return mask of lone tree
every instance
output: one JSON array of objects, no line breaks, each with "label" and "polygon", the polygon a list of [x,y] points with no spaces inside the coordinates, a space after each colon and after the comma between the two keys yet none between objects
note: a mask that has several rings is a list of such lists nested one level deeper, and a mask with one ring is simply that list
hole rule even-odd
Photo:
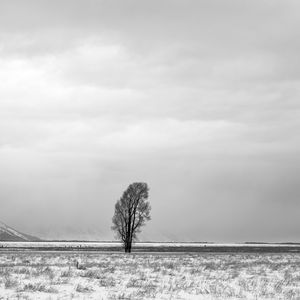
[{"label": "lone tree", "polygon": [[141,232],[141,227],[146,224],[144,223],[150,219],[150,212],[151,208],[148,201],[149,189],[147,183],[140,182],[136,182],[129,185],[127,189],[124,192],[122,196],[115,205],[115,212],[111,222],[113,222],[112,229],[116,232],[118,237],[122,240],[125,252],[130,254],[132,245],[132,241],[137,238],[137,233]]}]

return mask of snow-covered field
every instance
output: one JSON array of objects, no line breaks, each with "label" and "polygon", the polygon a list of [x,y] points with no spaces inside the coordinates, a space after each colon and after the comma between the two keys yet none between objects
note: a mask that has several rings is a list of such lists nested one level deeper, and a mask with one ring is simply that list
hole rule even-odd
[{"label": "snow-covered field", "polygon": [[263,253],[221,253],[171,253],[159,254],[143,253],[126,255],[122,253],[53,252],[13,251],[2,251],[0,257],[0,299],[144,299],[277,299],[300,299],[300,254],[292,253],[267,254]]},{"label": "snow-covered field", "polygon": [[[82,241],[74,242],[58,241],[54,241],[24,242],[8,242],[0,241],[0,247],[3,248],[54,248],[99,248],[120,247],[122,243],[118,242],[80,242]],[[134,244],[139,247],[155,248],[158,247],[200,247],[237,247],[235,248],[244,247],[261,247],[282,248],[286,247],[295,248],[300,248],[300,244],[280,244],[272,243],[274,244],[262,243],[213,243],[187,242],[183,243],[177,242],[138,242]]]}]

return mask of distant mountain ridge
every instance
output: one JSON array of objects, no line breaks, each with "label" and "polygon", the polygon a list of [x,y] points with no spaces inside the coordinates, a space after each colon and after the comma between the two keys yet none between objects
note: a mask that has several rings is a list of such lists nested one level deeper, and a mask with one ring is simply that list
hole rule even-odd
[{"label": "distant mountain ridge", "polygon": [[39,238],[23,233],[20,232],[10,227],[9,226],[2,222],[0,222],[0,241],[36,241],[40,240]]}]

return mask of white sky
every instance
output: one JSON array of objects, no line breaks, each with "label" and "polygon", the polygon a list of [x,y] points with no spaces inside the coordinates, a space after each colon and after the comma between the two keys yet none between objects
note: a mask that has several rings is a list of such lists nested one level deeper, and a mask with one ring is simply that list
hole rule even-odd
[{"label": "white sky", "polygon": [[232,1],[228,0],[112,1],[81,0],[71,1],[15,1],[0,1],[0,219],[20,229],[45,237],[112,239],[113,235],[110,229],[115,202],[132,181],[146,181],[150,187],[150,201],[152,205],[152,221],[145,227],[142,239],[155,240],[236,241],[300,241],[300,162],[299,158],[300,142],[300,34],[299,1]]}]

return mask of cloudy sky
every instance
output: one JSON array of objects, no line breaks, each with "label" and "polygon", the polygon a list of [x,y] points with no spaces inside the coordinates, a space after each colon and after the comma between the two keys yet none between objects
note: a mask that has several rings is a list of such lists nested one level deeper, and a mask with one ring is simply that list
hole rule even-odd
[{"label": "cloudy sky", "polygon": [[300,241],[300,57],[300,1],[180,0],[122,1],[70,0],[44,1],[2,0],[0,7],[0,219],[10,225],[41,237],[110,239],[114,237],[110,229],[115,202],[131,182],[142,181],[149,183],[153,218],[144,229],[142,240],[221,241]]}]

